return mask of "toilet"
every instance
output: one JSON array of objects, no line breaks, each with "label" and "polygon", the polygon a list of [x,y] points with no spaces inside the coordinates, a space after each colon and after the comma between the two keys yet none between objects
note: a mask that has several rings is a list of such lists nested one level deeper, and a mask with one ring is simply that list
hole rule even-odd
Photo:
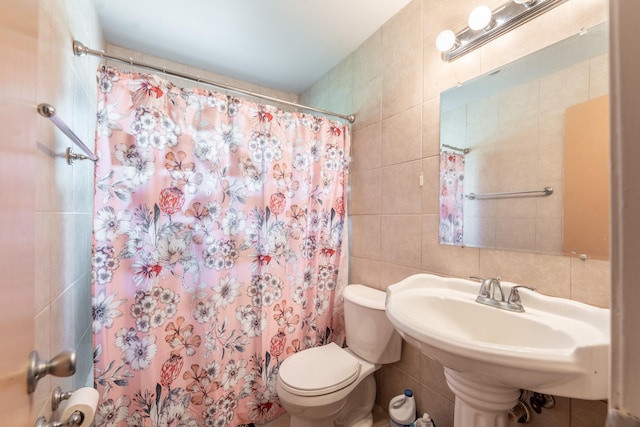
[{"label": "toilet", "polygon": [[387,318],[385,312],[385,292],[361,285],[354,284],[346,287],[343,293],[344,305],[345,329],[347,348],[343,348],[333,343],[303,350],[284,360],[279,369],[276,387],[280,402],[291,416],[291,427],[331,427],[335,426],[354,427],[372,427],[372,410],[375,402],[376,388],[374,373],[381,365],[398,361],[401,353],[401,338]]}]

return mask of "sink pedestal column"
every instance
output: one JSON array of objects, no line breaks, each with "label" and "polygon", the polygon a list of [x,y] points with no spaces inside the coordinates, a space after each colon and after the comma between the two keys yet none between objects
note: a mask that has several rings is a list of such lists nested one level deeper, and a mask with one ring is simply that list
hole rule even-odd
[{"label": "sink pedestal column", "polygon": [[454,427],[508,427],[507,411],[517,404],[520,394],[520,389],[490,384],[480,379],[472,373],[463,373],[444,367],[445,376],[449,387],[455,395]]}]

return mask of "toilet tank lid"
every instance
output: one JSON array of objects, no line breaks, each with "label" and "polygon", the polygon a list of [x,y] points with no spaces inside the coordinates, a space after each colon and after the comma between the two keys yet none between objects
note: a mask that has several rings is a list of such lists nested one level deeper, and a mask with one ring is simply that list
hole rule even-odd
[{"label": "toilet tank lid", "polygon": [[343,299],[368,308],[380,310],[385,310],[385,304],[386,292],[360,284],[352,284],[344,288],[343,295]]}]

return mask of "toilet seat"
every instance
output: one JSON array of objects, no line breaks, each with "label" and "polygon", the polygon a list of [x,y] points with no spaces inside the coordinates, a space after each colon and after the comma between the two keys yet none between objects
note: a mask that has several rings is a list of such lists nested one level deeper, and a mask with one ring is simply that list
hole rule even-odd
[{"label": "toilet seat", "polygon": [[360,373],[360,363],[358,359],[334,343],[308,349],[287,358],[282,364],[279,369],[280,384],[286,391],[299,396],[317,396],[332,393],[348,386],[356,380]]}]

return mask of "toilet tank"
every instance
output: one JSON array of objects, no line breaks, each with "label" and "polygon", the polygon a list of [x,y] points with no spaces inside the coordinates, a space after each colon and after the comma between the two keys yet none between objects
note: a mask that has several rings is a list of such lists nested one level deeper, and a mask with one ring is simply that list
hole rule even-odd
[{"label": "toilet tank", "polygon": [[384,364],[399,361],[401,353],[401,338],[386,316],[385,309],[385,301],[386,293],[382,291],[362,285],[354,284],[346,287],[343,293],[344,303],[345,330],[347,346],[352,352],[369,362],[377,364]]}]

